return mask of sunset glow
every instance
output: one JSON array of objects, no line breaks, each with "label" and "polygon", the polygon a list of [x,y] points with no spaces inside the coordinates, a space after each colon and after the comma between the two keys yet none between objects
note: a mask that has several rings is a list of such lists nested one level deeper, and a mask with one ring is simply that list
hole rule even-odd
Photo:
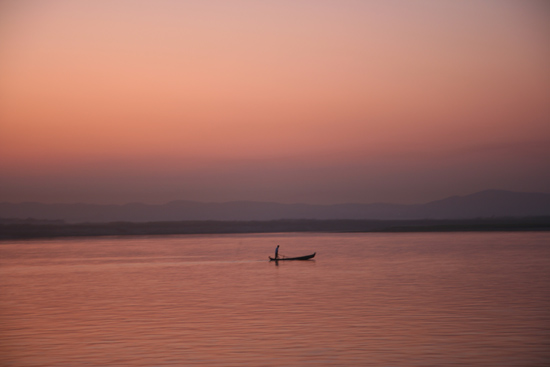
[{"label": "sunset glow", "polygon": [[135,201],[158,203],[179,199],[207,201],[247,200],[322,203],[355,202],[421,202],[490,188],[550,192],[550,177],[547,172],[550,153],[550,7],[539,1],[481,1],[477,2],[405,1],[118,1],[3,1],[0,6],[0,201],[15,201],[123,203]]}]

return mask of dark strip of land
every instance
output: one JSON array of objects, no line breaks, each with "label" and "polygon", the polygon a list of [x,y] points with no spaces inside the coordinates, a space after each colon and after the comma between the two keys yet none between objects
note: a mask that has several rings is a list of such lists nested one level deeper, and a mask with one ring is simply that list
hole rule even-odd
[{"label": "dark strip of land", "polygon": [[550,217],[505,218],[492,218],[449,220],[286,220],[260,221],[185,221],[163,222],[121,222],[99,223],[82,223],[70,224],[59,221],[5,220],[0,222],[0,240],[60,237],[87,236],[153,235],[196,234],[274,233],[281,232],[332,232],[336,233],[369,232],[441,232],[464,231],[550,231]]}]

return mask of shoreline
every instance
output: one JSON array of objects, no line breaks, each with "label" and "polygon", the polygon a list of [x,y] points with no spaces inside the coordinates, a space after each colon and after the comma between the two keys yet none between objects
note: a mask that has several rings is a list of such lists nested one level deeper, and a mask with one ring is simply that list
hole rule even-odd
[{"label": "shoreline", "polygon": [[550,231],[550,216],[543,217],[505,218],[493,218],[429,220],[310,220],[306,219],[298,220],[244,221],[218,221],[214,220],[196,221],[143,222],[67,223],[56,221],[49,222],[28,220],[5,220],[0,223],[0,241],[5,240],[72,237],[119,236],[206,234],[236,234],[304,232],[339,233],[361,233],[444,232],[484,232],[507,231],[511,232],[524,231]]}]

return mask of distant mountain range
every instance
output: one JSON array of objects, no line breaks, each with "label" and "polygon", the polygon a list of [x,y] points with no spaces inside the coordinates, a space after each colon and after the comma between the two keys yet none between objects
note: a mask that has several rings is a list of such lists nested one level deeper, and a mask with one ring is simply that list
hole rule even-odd
[{"label": "distant mountain range", "polygon": [[475,218],[545,216],[550,215],[550,193],[526,193],[497,190],[487,190],[466,196],[455,196],[422,204],[405,205],[380,203],[366,204],[346,204],[324,205],[302,204],[284,204],[268,202],[239,201],[220,203],[208,203],[189,201],[175,201],[160,205],[152,205],[136,203],[121,205],[72,204],[16,203],[0,203],[0,218],[33,218],[39,220],[63,220],[70,223],[89,222],[115,222],[119,221],[136,222],[203,220],[227,220],[236,221],[291,219],[316,219],[320,220],[341,219],[371,219],[394,220],[437,219],[464,219]]}]

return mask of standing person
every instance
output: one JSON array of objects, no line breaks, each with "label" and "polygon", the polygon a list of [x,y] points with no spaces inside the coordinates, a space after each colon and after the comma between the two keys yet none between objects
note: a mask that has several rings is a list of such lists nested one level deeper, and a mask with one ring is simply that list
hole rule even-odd
[{"label": "standing person", "polygon": [[279,259],[278,258],[279,245],[277,245],[275,252],[275,259]]}]

